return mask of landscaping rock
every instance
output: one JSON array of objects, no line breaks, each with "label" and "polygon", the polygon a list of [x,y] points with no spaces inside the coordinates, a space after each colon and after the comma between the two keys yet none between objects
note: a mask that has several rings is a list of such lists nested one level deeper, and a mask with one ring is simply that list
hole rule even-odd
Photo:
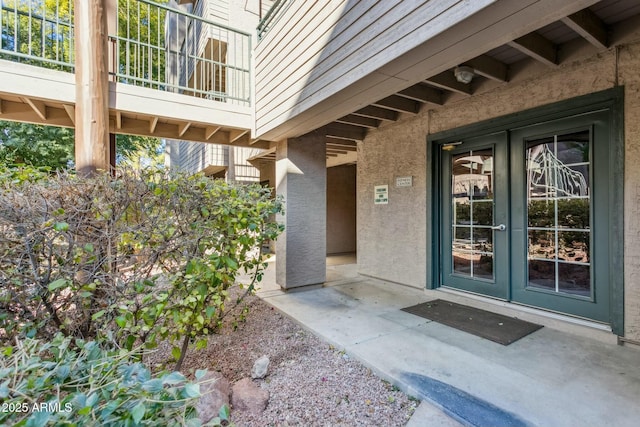
[{"label": "landscaping rock", "polygon": [[229,381],[218,372],[208,372],[200,381],[200,390],[201,396],[196,405],[196,409],[199,417],[203,424],[218,416],[220,409],[223,405],[229,405],[230,386]]},{"label": "landscaping rock", "polygon": [[266,377],[268,369],[270,363],[270,359],[265,355],[261,356],[254,364],[251,373],[251,377],[254,379],[261,379]]},{"label": "landscaping rock", "polygon": [[268,403],[269,397],[269,392],[260,388],[249,378],[244,378],[234,384],[232,388],[231,401],[233,410],[246,411],[258,415],[264,411]]}]

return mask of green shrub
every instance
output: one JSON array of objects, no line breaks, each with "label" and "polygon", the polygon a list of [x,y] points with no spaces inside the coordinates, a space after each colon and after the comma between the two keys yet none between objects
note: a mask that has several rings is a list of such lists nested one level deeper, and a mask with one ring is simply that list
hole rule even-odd
[{"label": "green shrub", "polygon": [[[160,374],[153,376],[143,364],[131,362],[132,353],[127,351],[108,351],[94,341],[73,340],[59,334],[49,342],[32,339],[18,340],[16,345],[2,349],[3,356],[0,360],[0,424],[9,424],[19,426],[144,426],[201,426],[194,406],[200,394],[198,383],[189,382],[178,372]],[[212,419],[207,425],[226,424],[228,415],[226,408],[221,411],[222,418]],[[195,375],[201,379],[205,371],[200,371]]]},{"label": "green shrub", "polygon": [[250,293],[261,279],[265,266],[261,250],[264,242],[277,236],[283,228],[271,220],[282,208],[281,201],[272,199],[270,190],[256,185],[233,185],[201,176],[173,175],[161,170],[131,171],[121,169],[116,179],[105,173],[85,179],[63,172],[44,177],[22,170],[0,172],[0,339],[11,342],[14,337],[36,337],[50,339],[58,333],[83,339],[104,338],[128,350],[142,344],[151,349],[163,338],[176,342],[173,353],[181,364],[190,341],[205,346],[207,336],[219,326],[221,320],[239,301],[228,301],[230,289],[240,272],[249,272],[249,282],[237,284]]}]

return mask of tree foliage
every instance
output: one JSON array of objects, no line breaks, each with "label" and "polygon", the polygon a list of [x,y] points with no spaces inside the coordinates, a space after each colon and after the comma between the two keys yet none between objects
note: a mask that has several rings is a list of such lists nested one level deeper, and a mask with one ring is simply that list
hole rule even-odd
[{"label": "tree foliage", "polygon": [[[54,170],[67,168],[73,165],[74,157],[74,129],[17,122],[0,121],[0,164],[10,165],[23,164],[35,166],[45,166]],[[118,163],[124,161],[135,161],[141,157],[153,158],[161,154],[161,141],[156,138],[127,135],[116,135],[116,159]]]}]

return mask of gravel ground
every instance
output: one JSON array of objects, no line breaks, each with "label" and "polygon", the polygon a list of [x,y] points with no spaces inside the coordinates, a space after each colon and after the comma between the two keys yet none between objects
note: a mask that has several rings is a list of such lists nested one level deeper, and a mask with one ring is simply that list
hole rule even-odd
[{"label": "gravel ground", "polygon": [[[197,369],[206,369],[220,372],[232,383],[249,376],[254,361],[264,354],[270,358],[269,372],[264,380],[254,380],[271,394],[266,411],[259,416],[232,410],[231,417],[233,424],[241,426],[404,426],[419,403],[376,376],[368,369],[341,351],[324,342],[255,296],[250,296],[245,301],[249,308],[246,320],[238,323],[235,331],[230,321],[217,335],[211,336],[208,348],[201,350],[190,349],[183,367],[184,374],[191,374]],[[168,347],[148,356],[148,363],[157,363],[167,358]]]}]

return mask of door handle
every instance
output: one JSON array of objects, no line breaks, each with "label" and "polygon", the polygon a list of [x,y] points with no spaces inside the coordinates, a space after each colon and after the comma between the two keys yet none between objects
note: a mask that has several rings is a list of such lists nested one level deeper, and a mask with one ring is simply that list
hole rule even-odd
[{"label": "door handle", "polygon": [[506,225],[504,224],[498,224],[500,225],[492,226],[491,229],[494,230],[501,231],[505,231],[506,229]]}]

